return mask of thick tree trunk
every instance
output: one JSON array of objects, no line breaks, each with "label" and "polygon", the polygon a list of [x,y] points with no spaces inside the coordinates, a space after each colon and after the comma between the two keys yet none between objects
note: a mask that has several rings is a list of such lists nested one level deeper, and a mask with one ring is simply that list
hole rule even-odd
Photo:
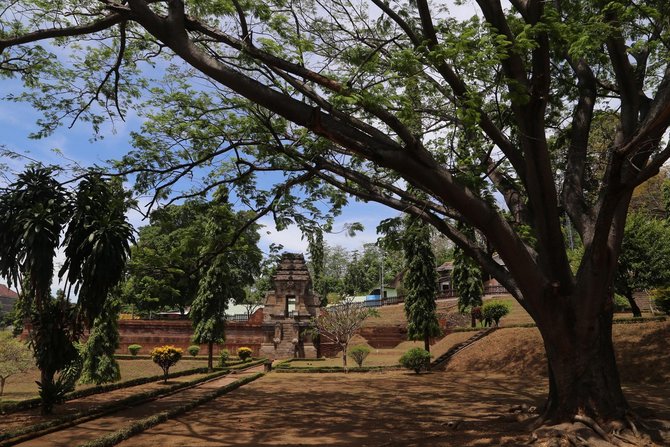
[{"label": "thick tree trunk", "polygon": [[347,365],[347,354],[348,344],[343,344],[342,346],[343,350],[342,357],[343,363],[343,367],[345,374],[348,370]]},{"label": "thick tree trunk", "polygon": [[590,417],[597,421],[622,420],[629,408],[622,391],[612,343],[612,312],[606,312],[594,319],[587,319],[576,311],[571,319],[556,315],[551,324],[537,323],[543,337],[549,365],[549,380],[550,390],[544,416],[549,421],[557,423],[573,421],[574,415],[581,414]]},{"label": "thick tree trunk", "polygon": [[52,413],[55,402],[54,401],[54,380],[55,372],[50,372],[43,369],[40,373],[40,381],[42,389],[43,390],[41,394],[42,401],[41,412],[42,415],[48,415]]},{"label": "thick tree trunk", "polygon": [[213,369],[213,342],[209,342],[208,345],[208,370],[210,373]]},{"label": "thick tree trunk", "polygon": [[4,393],[4,390],[6,378],[2,377],[0,377],[0,397],[2,397]]}]

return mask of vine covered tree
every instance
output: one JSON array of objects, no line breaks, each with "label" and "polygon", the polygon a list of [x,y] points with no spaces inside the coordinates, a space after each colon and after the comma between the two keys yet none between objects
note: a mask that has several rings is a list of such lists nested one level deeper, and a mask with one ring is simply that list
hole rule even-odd
[{"label": "vine covered tree", "polygon": [[[452,284],[458,295],[458,308],[459,312],[464,313],[470,311],[475,308],[482,306],[484,292],[482,271],[479,265],[461,249],[457,248],[454,251],[454,261],[452,275]],[[476,323],[475,315],[471,313],[472,323],[472,327],[475,327]],[[464,228],[462,231],[468,231],[472,237],[472,231]]]},{"label": "vine covered tree", "polygon": [[115,357],[115,353],[121,343],[118,331],[118,322],[120,310],[120,304],[115,297],[109,297],[104,304],[101,313],[95,318],[88,337],[81,350],[82,362],[82,371],[80,382],[85,383],[93,383],[97,385],[121,380],[120,366]]},{"label": "vine covered tree", "polygon": [[243,302],[246,297],[246,287],[254,283],[255,275],[260,273],[262,254],[257,245],[259,238],[256,226],[250,226],[241,234],[237,235],[237,228],[241,227],[248,218],[242,213],[235,213],[228,201],[228,192],[224,189],[220,189],[215,192],[213,199],[208,205],[204,238],[208,242],[203,249],[202,257],[206,269],[200,281],[197,295],[191,307],[190,315],[193,325],[193,341],[197,343],[206,343],[208,347],[208,369],[213,369],[213,344],[225,342],[225,328],[226,312],[229,301]]},{"label": "vine covered tree", "polygon": [[430,338],[440,334],[440,329],[436,311],[437,277],[435,258],[431,245],[430,226],[421,220],[415,219],[410,216],[405,216],[402,238],[402,243],[406,267],[403,285],[405,289],[405,297],[404,308],[407,322],[408,339],[413,340],[424,340],[424,350],[430,352]]},{"label": "vine covered tree", "polygon": [[[475,0],[479,15],[463,20],[455,16],[442,3],[427,1],[240,2],[117,0],[63,1],[57,10],[35,0],[15,0],[0,12],[0,70],[6,76],[21,76],[28,89],[13,98],[28,101],[45,113],[37,136],[50,134],[60,122],[80,119],[92,122],[96,131],[105,118],[119,119],[146,92],[145,125],[121,166],[138,173],[138,188],[159,188],[162,196],[180,179],[194,176],[202,164],[200,187],[210,190],[223,183],[232,184],[259,217],[272,212],[280,227],[294,221],[303,226],[324,216],[316,204],[328,202],[336,212],[346,200],[345,193],[381,203],[423,219],[449,238],[506,287],[537,323],[547,354],[550,387],[543,420],[555,422],[572,421],[581,414],[601,422],[626,421],[630,410],[621,388],[612,343],[612,290],[630,198],[635,187],[655,175],[670,156],[666,135],[670,123],[669,4],[666,0],[559,1],[511,0],[507,11],[500,0]],[[482,193],[458,180],[457,168],[464,157],[478,164],[486,187],[497,190],[505,209],[482,198]],[[570,267],[561,221],[565,214],[585,246],[575,274]],[[602,127],[597,116],[610,115],[614,125],[596,154],[592,138]],[[155,58],[172,60],[162,83],[148,82]],[[277,185],[264,189],[255,175],[268,169],[286,173]],[[456,222],[464,222],[482,234],[492,250],[483,250],[472,238],[457,229]],[[87,51],[50,51],[94,39]],[[407,97],[408,77],[422,101]],[[407,104],[422,104],[418,114],[406,115]],[[492,251],[498,254],[505,265],[494,262]],[[308,194],[291,193],[296,185]]]}]

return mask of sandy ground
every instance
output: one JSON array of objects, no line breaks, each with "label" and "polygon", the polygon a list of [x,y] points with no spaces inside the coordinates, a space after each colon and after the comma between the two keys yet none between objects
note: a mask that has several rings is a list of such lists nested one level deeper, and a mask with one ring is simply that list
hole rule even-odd
[{"label": "sandy ground", "polygon": [[113,432],[132,422],[164,411],[177,405],[181,405],[198,399],[204,395],[246,376],[262,371],[262,365],[234,374],[230,374],[225,376],[165,397],[150,401],[144,404],[129,408],[68,428],[16,445],[20,446],[41,447],[69,447],[79,445]]},{"label": "sandy ground", "polygon": [[[273,373],[166,423],[157,426],[121,444],[125,446],[266,446],[285,445],[382,446],[461,446],[468,447],[519,446],[528,441],[527,421],[521,421],[509,410],[516,405],[541,406],[546,393],[545,363],[540,336],[535,328],[509,328],[497,331],[457,355],[447,366],[447,370],[418,375],[401,371],[347,374],[297,374]],[[670,321],[632,325],[614,325],[613,331],[621,375],[628,398],[634,410],[643,417],[670,422]],[[195,396],[192,391],[185,391],[144,406],[126,410],[22,444],[26,446],[65,446],[76,445],[121,428],[130,422],[149,415]],[[656,440],[657,445],[670,445],[669,438]],[[224,383],[212,382],[211,387],[220,386]],[[111,393],[98,398],[112,398]]]},{"label": "sandy ground", "polygon": [[[546,392],[546,383],[500,374],[438,372],[419,375],[396,371],[387,373],[302,375],[272,374],[168,423],[161,424],[121,444],[126,447],[139,446],[270,446],[293,445],[367,446],[518,446],[528,440],[527,428],[508,411],[515,405],[540,405]],[[666,402],[670,395],[667,389],[632,386],[626,390],[638,396],[633,401],[634,405],[645,405],[647,413],[670,420]],[[656,397],[652,404],[640,397],[649,393]]]},{"label": "sandy ground", "polygon": [[[400,371],[358,374],[271,374],[168,423],[161,424],[121,444],[127,447],[160,445],[164,447],[307,445],[352,446],[519,446],[528,440],[527,426],[510,413],[511,407],[522,404],[540,406],[548,389],[542,371],[544,363],[539,336],[535,329],[504,329],[494,333],[458,355],[445,371],[418,375]],[[669,348],[670,322],[635,325],[616,325],[614,331],[625,390],[634,410],[648,418],[670,421]],[[667,440],[657,440],[658,445],[666,445]]]}]

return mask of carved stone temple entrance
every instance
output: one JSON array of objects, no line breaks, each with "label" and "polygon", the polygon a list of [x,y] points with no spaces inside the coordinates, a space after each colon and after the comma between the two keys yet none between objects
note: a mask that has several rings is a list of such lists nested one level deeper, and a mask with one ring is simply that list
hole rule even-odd
[{"label": "carved stone temple entrance", "polygon": [[311,336],[307,330],[309,326],[310,319],[318,315],[319,307],[319,299],[313,294],[311,278],[302,254],[284,253],[275,274],[272,279],[274,290],[267,293],[263,313],[263,329],[264,339],[259,355],[272,359],[287,358],[316,358],[317,352]]}]

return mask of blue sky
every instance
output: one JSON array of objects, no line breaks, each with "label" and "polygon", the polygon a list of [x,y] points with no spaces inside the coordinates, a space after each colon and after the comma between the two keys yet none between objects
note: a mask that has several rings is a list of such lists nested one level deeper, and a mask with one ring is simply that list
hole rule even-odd
[{"label": "blue sky", "polygon": [[[142,119],[131,111],[124,122],[108,123],[103,126],[104,140],[92,141],[93,131],[87,123],[78,122],[71,129],[64,125],[58,129],[49,137],[37,140],[28,138],[30,134],[38,129],[36,122],[41,115],[28,104],[0,100],[0,143],[8,149],[24,154],[32,159],[48,164],[66,164],[75,162],[84,167],[96,164],[103,164],[106,160],[119,158],[131,149],[130,132],[139,130],[142,123]],[[350,249],[359,248],[362,244],[376,241],[376,227],[380,220],[398,214],[392,209],[373,203],[361,203],[352,200],[336,220],[333,231],[340,231],[346,223],[361,222],[366,229],[353,237],[349,237],[343,232],[326,235],[325,240],[332,245],[340,245]],[[270,243],[283,244],[286,251],[305,251],[307,245],[298,228],[294,226],[280,232],[276,230],[271,218],[265,218],[260,221],[264,226],[261,232],[261,248],[267,252]],[[20,82],[13,80],[5,80],[0,82],[3,94],[18,93],[22,88]],[[145,224],[140,214],[132,211],[128,217],[136,228]],[[11,170],[20,170],[24,162],[20,160],[0,160],[9,165]],[[140,199],[140,204],[147,201]]]}]

